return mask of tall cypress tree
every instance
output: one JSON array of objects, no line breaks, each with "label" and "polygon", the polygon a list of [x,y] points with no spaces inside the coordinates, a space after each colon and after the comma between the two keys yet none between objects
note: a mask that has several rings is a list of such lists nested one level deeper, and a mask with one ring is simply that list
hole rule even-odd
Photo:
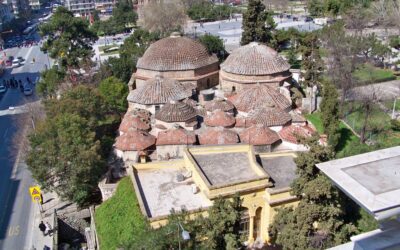
[{"label": "tall cypress tree", "polygon": [[241,45],[245,45],[249,43],[254,41],[261,42],[269,44],[272,42],[272,31],[276,26],[272,18],[271,13],[267,12],[263,3],[259,0],[248,0],[248,6],[246,11],[243,15],[243,31],[241,41]]},{"label": "tall cypress tree", "polygon": [[322,101],[320,107],[321,112],[322,116],[322,123],[324,132],[328,137],[328,144],[334,149],[338,144],[339,139],[340,135],[338,129],[339,131],[339,104],[338,95],[337,91],[335,87],[331,82],[325,81],[322,85]]},{"label": "tall cypress tree", "polygon": [[312,87],[319,84],[320,76],[322,72],[323,68],[323,62],[320,55],[319,50],[319,43],[317,35],[315,33],[311,33],[305,37],[302,41],[302,58],[303,56],[302,65],[302,69],[304,72],[304,84],[308,87]]}]

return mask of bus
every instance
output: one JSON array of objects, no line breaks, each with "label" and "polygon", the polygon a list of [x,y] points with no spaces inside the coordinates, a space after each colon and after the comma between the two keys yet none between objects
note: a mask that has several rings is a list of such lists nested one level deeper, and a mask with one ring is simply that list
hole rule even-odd
[{"label": "bus", "polygon": [[36,31],[37,27],[37,24],[34,24],[26,28],[23,32],[24,35],[27,35],[35,31]]}]

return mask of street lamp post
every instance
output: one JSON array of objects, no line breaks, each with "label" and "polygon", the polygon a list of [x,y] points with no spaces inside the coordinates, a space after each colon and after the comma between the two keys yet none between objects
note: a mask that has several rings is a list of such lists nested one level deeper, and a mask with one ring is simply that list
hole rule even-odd
[{"label": "street lamp post", "polygon": [[179,250],[181,250],[180,232],[180,228],[182,231],[181,235],[184,241],[189,240],[190,240],[190,233],[184,229],[180,223],[179,222],[177,223],[178,227],[178,244]]}]

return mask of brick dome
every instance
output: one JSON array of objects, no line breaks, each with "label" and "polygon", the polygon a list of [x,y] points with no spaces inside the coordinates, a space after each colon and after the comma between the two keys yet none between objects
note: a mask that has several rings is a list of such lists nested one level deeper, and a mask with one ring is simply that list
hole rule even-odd
[{"label": "brick dome", "polygon": [[311,137],[316,131],[311,127],[307,125],[305,126],[301,126],[291,125],[285,127],[280,131],[278,133],[282,140],[290,142],[298,145],[298,141],[297,137]]},{"label": "brick dome", "polygon": [[214,100],[210,101],[205,104],[205,109],[210,112],[212,112],[216,110],[221,110],[227,112],[232,111],[234,110],[234,106],[230,101],[220,98],[215,98]]},{"label": "brick dome", "polygon": [[191,106],[183,102],[177,101],[169,101],[171,102],[165,104],[155,115],[155,118],[162,121],[167,122],[185,122],[190,120],[196,117],[197,115],[197,111]]},{"label": "brick dome", "polygon": [[221,65],[221,70],[230,73],[242,75],[269,75],[284,72],[290,70],[290,65],[273,49],[265,45],[255,42],[240,47],[234,50]]},{"label": "brick dome", "polygon": [[248,116],[252,123],[257,124],[261,124],[269,127],[272,126],[282,126],[288,124],[291,120],[292,119],[290,114],[284,111],[277,108],[266,107],[262,107],[250,112]]},{"label": "brick dome", "polygon": [[257,125],[251,127],[244,130],[239,134],[241,142],[242,142],[253,145],[270,145],[280,140],[280,138],[276,132],[263,125]]},{"label": "brick dome", "polygon": [[138,59],[137,66],[138,69],[144,69],[156,71],[170,71],[191,70],[196,69],[218,62],[218,58],[214,55],[209,54],[204,45],[199,42],[187,37],[182,37],[174,32],[170,37],[165,38],[155,42],[148,48],[142,57]]},{"label": "brick dome", "polygon": [[158,133],[156,145],[191,145],[196,143],[196,137],[194,133],[186,130],[182,128],[175,128],[164,131],[162,131]]},{"label": "brick dome", "polygon": [[198,135],[200,144],[203,145],[214,145],[233,144],[238,143],[238,137],[237,133],[232,130],[227,129],[223,128],[210,128],[210,127],[205,129],[202,133]]},{"label": "brick dome", "polygon": [[192,96],[192,91],[186,87],[182,84],[173,79],[165,78],[161,76],[156,76],[156,78],[150,79],[146,81],[146,83],[139,88],[134,90],[129,93],[127,100],[130,102],[148,105],[161,104],[167,103],[170,100],[181,100]]},{"label": "brick dome", "polygon": [[219,110],[217,110],[212,113],[208,115],[205,119],[205,123],[207,126],[216,127],[220,127],[218,126],[225,127],[230,127],[234,125],[235,123],[235,119],[233,116],[233,115],[223,112],[225,111]]},{"label": "brick dome", "polygon": [[117,137],[114,147],[120,150],[125,151],[139,151],[144,150],[154,145],[155,145],[156,139],[155,137],[144,131],[137,130],[133,129],[129,129],[127,132],[122,135]]},{"label": "brick dome", "polygon": [[244,112],[249,112],[254,110],[260,107],[268,106],[269,107],[275,107],[288,112],[291,108],[291,102],[275,88],[267,85],[256,84],[255,86],[250,87],[246,88],[241,91],[236,95],[230,98],[237,110]]},{"label": "brick dome", "polygon": [[151,127],[150,122],[150,118],[145,116],[141,116],[136,113],[132,111],[125,113],[124,117],[121,122],[119,129],[120,132],[126,132],[131,128],[133,128],[141,130],[150,130]]}]

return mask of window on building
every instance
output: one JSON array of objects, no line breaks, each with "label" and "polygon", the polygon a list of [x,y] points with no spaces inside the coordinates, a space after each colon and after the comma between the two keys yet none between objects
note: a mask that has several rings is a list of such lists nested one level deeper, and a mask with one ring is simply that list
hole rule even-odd
[{"label": "window on building", "polygon": [[249,229],[250,221],[249,214],[247,209],[246,209],[242,211],[240,225],[239,224],[240,231],[239,231],[241,235],[243,235],[247,236],[249,233]]}]

